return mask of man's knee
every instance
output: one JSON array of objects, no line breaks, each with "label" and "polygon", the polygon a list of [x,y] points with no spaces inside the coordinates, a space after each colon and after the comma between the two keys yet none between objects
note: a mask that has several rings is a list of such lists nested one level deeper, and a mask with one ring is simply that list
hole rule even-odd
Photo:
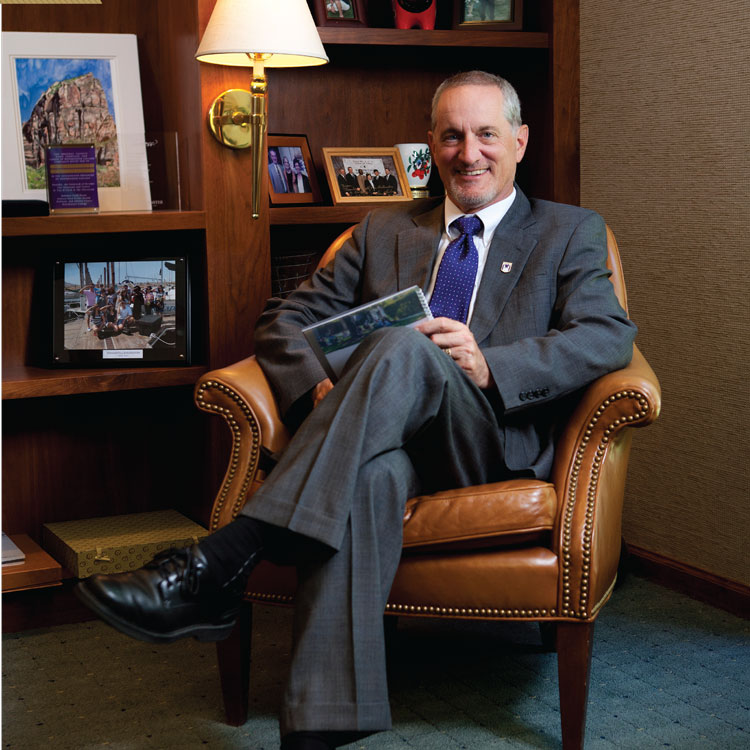
[{"label": "man's knee", "polygon": [[404,326],[393,326],[379,329],[368,335],[361,343],[353,355],[352,359],[368,358],[372,356],[379,358],[387,357],[410,358],[429,358],[440,352],[438,348],[428,337],[413,328]]}]

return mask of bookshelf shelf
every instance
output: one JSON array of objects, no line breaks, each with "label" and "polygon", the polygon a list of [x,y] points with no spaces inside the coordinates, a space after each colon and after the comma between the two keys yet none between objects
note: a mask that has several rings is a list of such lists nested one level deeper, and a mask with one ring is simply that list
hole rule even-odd
[{"label": "bookshelf shelf", "polygon": [[2,569],[2,589],[3,593],[56,586],[62,585],[63,567],[47,553],[26,534],[10,534],[10,538],[26,555],[25,562],[18,564],[4,565]]}]

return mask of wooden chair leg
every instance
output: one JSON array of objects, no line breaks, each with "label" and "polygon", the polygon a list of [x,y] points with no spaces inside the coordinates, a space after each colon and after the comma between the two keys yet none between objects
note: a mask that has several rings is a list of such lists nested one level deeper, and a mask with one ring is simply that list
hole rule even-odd
[{"label": "wooden chair leg", "polygon": [[252,629],[252,603],[243,601],[239,611],[238,621],[231,634],[226,640],[217,643],[218,666],[224,702],[227,723],[232,726],[241,726],[246,722],[248,714],[251,645]]},{"label": "wooden chair leg", "polygon": [[563,750],[582,750],[584,741],[594,626],[594,622],[558,622],[557,627],[557,646],[562,740]]}]

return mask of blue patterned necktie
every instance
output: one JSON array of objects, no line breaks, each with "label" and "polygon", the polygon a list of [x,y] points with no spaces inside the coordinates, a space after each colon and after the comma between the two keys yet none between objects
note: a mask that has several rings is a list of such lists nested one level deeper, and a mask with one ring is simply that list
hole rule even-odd
[{"label": "blue patterned necktie", "polygon": [[478,267],[478,254],[473,238],[482,228],[482,221],[476,215],[465,215],[453,221],[451,227],[457,226],[461,233],[459,237],[450,242],[444,254],[439,267],[434,289],[430,301],[430,308],[434,317],[446,317],[465,323],[467,319]]}]

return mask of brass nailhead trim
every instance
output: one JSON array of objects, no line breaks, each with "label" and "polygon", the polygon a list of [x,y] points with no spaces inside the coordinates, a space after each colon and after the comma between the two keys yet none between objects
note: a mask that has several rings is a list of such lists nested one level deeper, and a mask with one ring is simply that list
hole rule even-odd
[{"label": "brass nailhead trim", "polygon": [[[594,506],[597,494],[600,471],[610,438],[620,425],[634,422],[647,416],[649,407],[647,398],[643,395],[631,390],[620,392],[606,399],[599,407],[588,425],[574,461],[574,466],[569,487],[567,504],[563,522],[563,575],[562,588],[564,593],[562,615],[584,619],[589,617],[588,607],[591,555],[591,542],[593,535]],[[584,534],[581,579],[580,611],[576,611],[570,604],[571,545],[572,527],[578,483],[585,453],[595,425],[610,405],[624,398],[635,400],[640,410],[629,416],[616,419],[606,428],[594,456],[590,483],[587,493],[587,503],[584,526]]]},{"label": "brass nailhead trim", "polygon": [[256,599],[256,600],[280,603],[291,603],[293,600],[293,596],[285,595],[264,593],[252,592],[245,592],[245,598]]},{"label": "brass nailhead trim", "polygon": [[556,609],[513,609],[458,607],[446,607],[430,605],[416,605],[387,603],[386,612],[401,614],[419,614],[433,616],[446,616],[454,618],[469,617],[514,618],[522,617],[535,619],[556,616]]},{"label": "brass nailhead trim", "polygon": [[227,496],[236,478],[242,452],[241,427],[229,409],[206,401],[207,392],[212,389],[230,397],[239,407],[249,426],[251,437],[250,455],[248,463],[232,513],[233,518],[237,516],[244,505],[248,489],[257,471],[260,439],[260,431],[254,415],[240,394],[227,386],[212,380],[208,380],[201,384],[196,395],[196,402],[201,410],[223,416],[232,434],[232,447],[229,464],[226,475],[214,504],[214,508],[210,521],[210,530],[215,531],[219,525],[220,516],[226,502]]},{"label": "brass nailhead trim", "polygon": [[[420,614],[433,616],[468,617],[476,617],[480,616],[498,618],[504,617],[515,618],[522,617],[533,618],[556,617],[556,609],[514,609],[446,607],[427,605],[412,605],[387,603],[385,612],[401,614]],[[248,598],[260,601],[280,603],[292,603],[293,596],[268,593],[248,592],[244,595]]]}]

